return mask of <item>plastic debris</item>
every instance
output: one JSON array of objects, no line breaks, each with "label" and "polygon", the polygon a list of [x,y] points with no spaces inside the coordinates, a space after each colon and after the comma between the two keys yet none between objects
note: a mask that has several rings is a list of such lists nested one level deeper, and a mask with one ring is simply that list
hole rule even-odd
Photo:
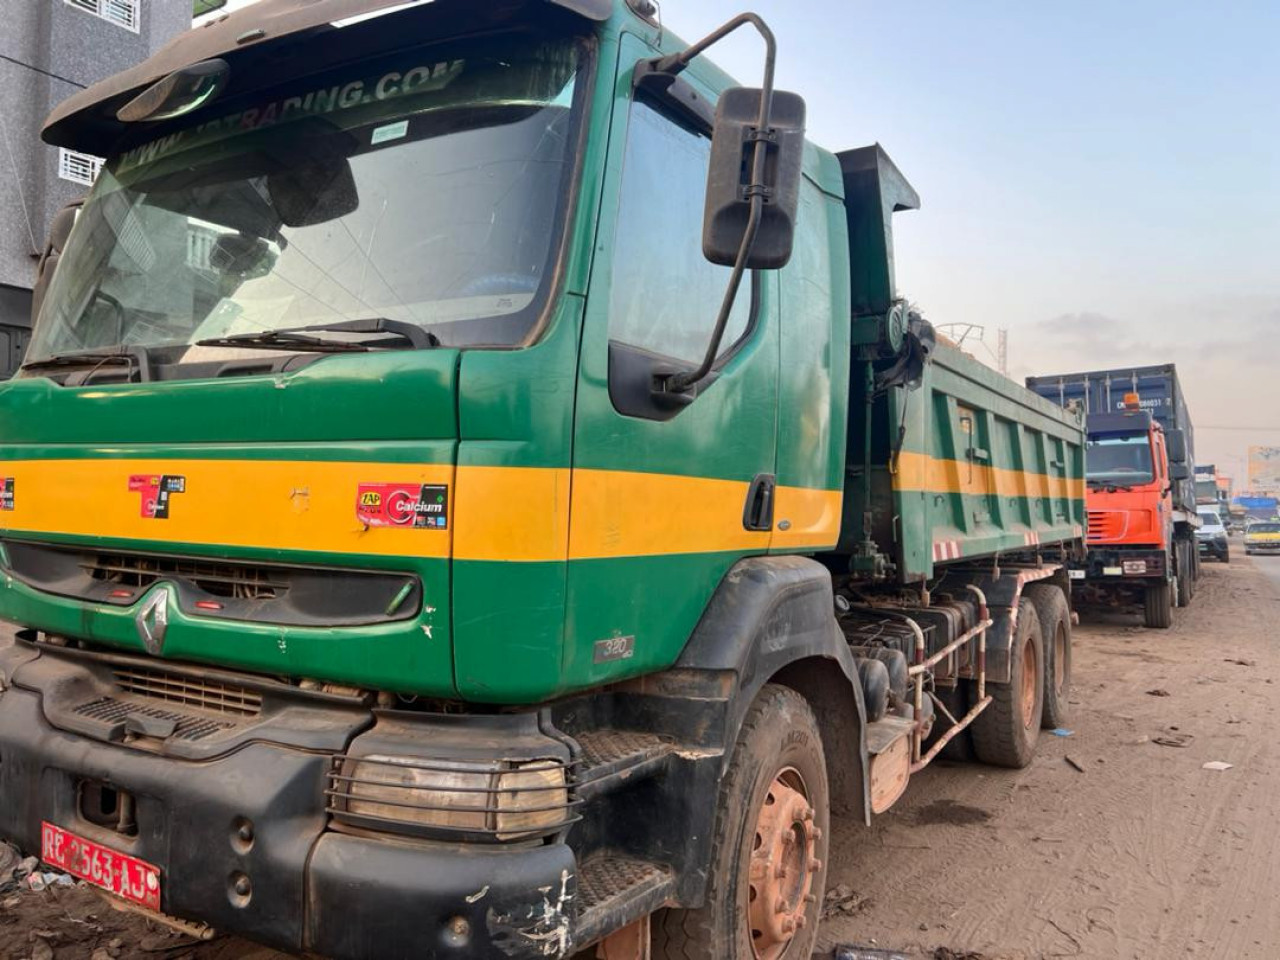
[{"label": "plastic debris", "polygon": [[1074,736],[1074,731],[1063,728],[1056,728],[1051,731],[1052,735],[1064,738]]},{"label": "plastic debris", "polygon": [[1210,761],[1203,764],[1202,769],[1217,771],[1225,771],[1231,769],[1234,765],[1221,761]]},{"label": "plastic debris", "polygon": [[908,956],[898,951],[853,945],[837,947],[833,954],[833,960],[911,960]]}]

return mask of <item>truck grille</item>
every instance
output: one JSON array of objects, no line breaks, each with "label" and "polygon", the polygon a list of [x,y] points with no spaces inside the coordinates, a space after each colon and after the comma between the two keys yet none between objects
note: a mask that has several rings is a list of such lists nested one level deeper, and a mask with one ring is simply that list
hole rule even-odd
[{"label": "truck grille", "polygon": [[146,588],[162,579],[180,578],[213,596],[252,600],[273,599],[287,591],[287,585],[279,579],[278,572],[270,567],[225,562],[126,554],[91,554],[80,565],[93,579],[127,587]]},{"label": "truck grille", "polygon": [[251,690],[225,683],[197,679],[161,671],[131,668],[120,668],[113,671],[117,683],[122,691],[141,697],[194,707],[208,711],[242,717],[252,717],[261,714],[262,695]]},{"label": "truck grille", "polygon": [[131,607],[160,583],[170,584],[179,609],[190,616],[293,626],[333,628],[405,621],[420,614],[424,592],[419,578],[411,573],[265,563],[243,560],[99,550],[8,539],[2,542],[12,576],[35,589],[89,603]]},{"label": "truck grille", "polygon": [[1124,536],[1127,527],[1126,513],[1119,511],[1090,510],[1088,514],[1088,542],[1102,542],[1119,540]]}]

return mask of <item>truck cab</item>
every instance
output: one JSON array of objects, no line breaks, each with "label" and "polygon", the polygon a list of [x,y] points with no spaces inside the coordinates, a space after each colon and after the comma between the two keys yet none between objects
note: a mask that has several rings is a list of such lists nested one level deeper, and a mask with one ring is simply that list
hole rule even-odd
[{"label": "truck cab", "polygon": [[1186,561],[1174,536],[1171,468],[1164,430],[1150,414],[1139,409],[1119,413],[1090,414],[1085,424],[1088,434],[1086,465],[1088,527],[1087,532],[1088,553],[1086,561],[1072,572],[1092,591],[1139,599],[1144,607],[1144,621],[1148,627],[1169,627],[1180,586],[1185,589],[1182,574]]}]

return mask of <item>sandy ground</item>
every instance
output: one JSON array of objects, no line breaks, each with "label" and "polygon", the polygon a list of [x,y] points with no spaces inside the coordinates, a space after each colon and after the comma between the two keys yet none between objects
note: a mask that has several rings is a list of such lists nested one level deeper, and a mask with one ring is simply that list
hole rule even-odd
[{"label": "sandy ground", "polygon": [[[1086,614],[1075,636],[1075,683],[1071,738],[1044,736],[1033,766],[1017,772],[967,765],[939,765],[918,777],[899,806],[867,828],[854,821],[835,821],[830,884],[843,902],[821,928],[819,958],[841,943],[891,949],[909,957],[976,957],[993,960],[1069,957],[1166,960],[1186,957],[1261,960],[1280,958],[1280,800],[1280,752],[1273,719],[1280,692],[1280,557],[1246,558],[1238,552],[1230,566],[1208,564],[1199,595],[1168,632],[1142,630],[1131,614]],[[87,889],[56,889],[47,893],[0,894],[0,960],[104,960],[122,957],[205,960],[279,960],[280,954],[229,938],[198,946],[138,919],[112,913]],[[1190,736],[1186,747],[1161,746],[1155,739]],[[1201,769],[1211,759],[1234,764],[1225,773]],[[1085,768],[1080,774],[1064,760],[1068,754]]]}]

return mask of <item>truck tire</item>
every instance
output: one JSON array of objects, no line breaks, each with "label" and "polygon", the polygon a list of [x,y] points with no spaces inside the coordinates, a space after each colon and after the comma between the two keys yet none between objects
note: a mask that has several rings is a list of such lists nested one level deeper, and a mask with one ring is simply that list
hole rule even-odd
[{"label": "truck tire", "polygon": [[1069,711],[1068,699],[1071,679],[1072,651],[1072,627],[1069,607],[1062,589],[1055,584],[1031,583],[1024,590],[1024,595],[1032,601],[1039,616],[1044,650],[1044,693],[1041,725],[1043,729],[1055,729],[1066,725]]},{"label": "truck tire", "polygon": [[971,727],[973,746],[977,758],[984,763],[1017,769],[1029,765],[1033,757],[1041,726],[1044,693],[1043,642],[1040,620],[1034,605],[1025,597],[1019,601],[1014,639],[1010,650],[1011,682],[1007,684],[990,684],[987,690],[993,701],[975,720]]},{"label": "truck tire", "polygon": [[658,911],[651,926],[652,960],[721,960],[726,957],[772,960],[808,960],[813,952],[825,888],[829,819],[829,794],[823,745],[816,718],[804,698],[786,687],[770,684],[765,686],[746,714],[718,797],[718,810],[705,905],[699,909]]},{"label": "truck tire", "polygon": [[1144,601],[1144,627],[1156,629],[1169,629],[1172,625],[1174,601],[1174,582],[1166,579],[1146,586]]},{"label": "truck tire", "polygon": [[1188,606],[1192,598],[1194,578],[1193,573],[1193,566],[1187,541],[1178,541],[1176,546],[1177,578],[1178,582],[1177,593],[1177,607],[1184,608]]}]

